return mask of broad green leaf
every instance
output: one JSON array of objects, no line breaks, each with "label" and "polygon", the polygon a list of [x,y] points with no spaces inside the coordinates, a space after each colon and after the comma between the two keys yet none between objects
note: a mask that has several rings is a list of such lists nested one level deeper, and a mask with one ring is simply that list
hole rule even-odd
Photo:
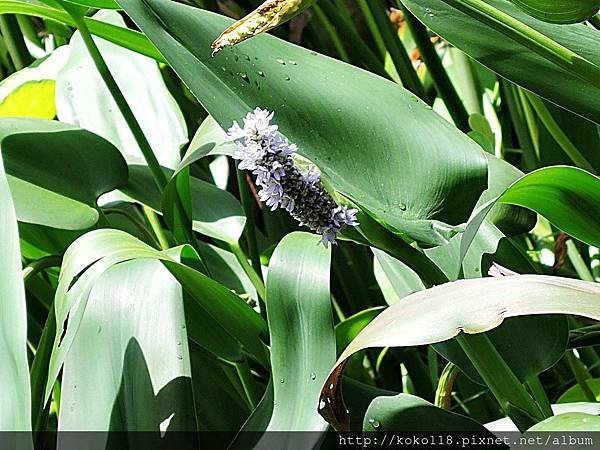
[{"label": "broad green leaf", "polygon": [[[241,299],[220,284],[191,268],[176,261],[167,253],[158,251],[127,234],[117,230],[102,229],[87,233],[72,244],[64,255],[63,263],[54,303],[56,315],[57,330],[64,330],[57,334],[53,348],[46,391],[47,398],[77,332],[77,328],[84,314],[90,294],[98,278],[105,272],[117,264],[138,259],[153,259],[161,261],[165,265],[196,303],[196,309],[201,310],[204,316],[205,333],[215,333],[229,343],[234,339],[245,347],[259,362],[265,364],[265,350],[260,338],[266,333],[266,325],[259,315]],[[188,246],[181,250],[181,260],[198,257]],[[218,350],[213,347],[208,350]]]},{"label": "broad green leaf", "polygon": [[[600,122],[600,101],[597,78],[595,83],[577,76],[575,70],[584,67],[594,71],[600,70],[600,55],[597,49],[600,44],[600,37],[596,30],[583,24],[565,25],[550,24],[537,20],[519,9],[508,0],[484,0],[486,5],[509,15],[515,21],[537,31],[556,46],[562,47],[562,54],[568,54],[564,60],[553,58],[532,49],[523,39],[515,38],[501,31],[500,24],[492,19],[472,16],[465,12],[468,7],[460,0],[402,0],[403,4],[422,22],[440,36],[503,77],[555,103],[595,122]],[[502,22],[510,29],[514,29],[514,23]],[[558,61],[564,61],[566,65],[571,65],[571,71]],[[463,5],[464,11],[458,10],[458,5]]]},{"label": "broad green leaf", "polygon": [[600,226],[600,178],[578,168],[563,166],[556,166],[540,169],[530,173],[519,179],[509,187],[498,197],[485,204],[473,217],[469,223],[461,239],[460,249],[461,260],[477,234],[479,228],[491,208],[497,203],[503,203],[517,205],[530,209],[542,215],[556,226],[573,237],[594,246],[600,246],[600,238],[597,231]]},{"label": "broad green leaf", "polygon": [[[575,412],[571,413],[566,413],[551,417],[535,425],[527,431],[531,432],[538,432],[571,431],[588,432],[600,431],[600,418],[596,415]],[[523,437],[527,437],[527,433],[525,433]]]},{"label": "broad green leaf", "polygon": [[[191,381],[191,365],[188,346],[182,287],[164,265],[155,260],[132,260],[113,266],[96,279],[90,292],[85,311],[64,363],[61,390],[61,405],[58,427],[60,431],[153,431],[160,440],[160,431],[196,431],[196,423]],[[173,250],[171,256],[178,258]]]},{"label": "broad green leaf", "polygon": [[[489,332],[488,336],[503,358],[519,379],[525,381],[551,367],[562,357],[567,346],[569,331],[568,323],[563,316],[538,316],[511,318]],[[380,251],[374,251],[376,258],[380,260],[387,276],[384,280],[378,281],[381,287],[387,281],[390,285],[393,292],[387,294],[386,299],[389,304],[402,303],[401,299],[414,292],[421,291],[425,288],[416,274],[401,262]],[[435,350],[448,360],[456,364],[473,380],[481,384],[485,384],[481,379],[476,369],[455,340],[449,340],[434,345]],[[481,266],[481,256],[477,263]]]},{"label": "broad green leaf", "polygon": [[[271,360],[274,394],[274,405],[272,417],[265,431],[306,431],[319,432],[327,429],[327,424],[317,413],[315,406],[318,402],[319,390],[328,370],[335,359],[335,343],[329,287],[330,252],[318,243],[318,237],[307,233],[295,232],[282,239],[271,258],[267,280],[267,310],[271,339]],[[271,444],[278,442],[277,448],[311,448],[319,439],[319,433],[302,434],[283,438],[275,432],[263,436],[256,448],[274,448]]]},{"label": "broad green leaf", "polygon": [[600,284],[565,278],[539,275],[521,275],[508,277],[459,280],[409,295],[377,316],[354,340],[342,353],[328,377],[322,390],[321,405],[326,406],[319,411],[327,420],[336,425],[336,429],[347,429],[348,416],[344,408],[339,383],[347,359],[357,351],[374,347],[401,347],[432,344],[450,339],[462,332],[470,334],[483,333],[499,326],[505,318],[518,316],[544,314],[574,314],[599,320],[600,316]]},{"label": "broad green leaf", "polygon": [[444,410],[416,396],[401,393],[395,396],[376,397],[369,406],[364,417],[363,431],[383,433],[395,431],[416,432],[465,432],[469,431],[488,434],[484,427],[474,420],[468,417]]},{"label": "broad green leaf", "polygon": [[44,119],[52,119],[56,116],[55,97],[55,82],[58,71],[62,68],[68,57],[68,51],[66,47],[60,47],[48,57],[39,63],[23,69],[4,79],[0,84],[0,117],[32,117]]},{"label": "broad green leaf", "polygon": [[[588,400],[582,390],[580,386],[577,384],[571,387],[558,398],[557,403],[563,403],[584,402]],[[592,379],[586,379],[585,381],[594,395],[595,395],[597,401],[600,401],[600,379],[596,378]]]},{"label": "broad green leaf", "polygon": [[[96,37],[95,41],[118,85],[132,109],[161,166],[175,168],[180,161],[179,150],[187,141],[187,130],[183,116],[177,104],[167,89],[157,65],[156,61]],[[115,145],[122,153],[129,164],[145,164],[145,161],[133,135],[96,68],[78,31],[69,43],[70,53],[68,62],[58,75],[56,90],[57,115],[60,120],[89,130],[103,137]],[[101,11],[93,16],[96,20],[122,27],[126,27],[123,20],[116,11]]]},{"label": "broad green leaf", "polygon": [[[31,395],[26,343],[27,337],[27,317],[25,295],[22,275],[17,220],[9,186],[4,171],[1,153],[0,156],[0,207],[2,211],[0,215],[0,374],[2,385],[0,389],[0,431],[31,431]],[[24,438],[23,448],[32,448],[31,441]],[[8,436],[7,445],[18,438]]]},{"label": "broad green leaf", "polygon": [[127,168],[119,151],[107,141],[92,133],[60,122],[26,118],[5,119],[0,119],[0,145],[14,200],[18,219],[25,222],[70,230],[85,229],[94,225],[98,218],[96,203],[99,196],[124,184],[127,179]]},{"label": "broad green leaf", "polygon": [[[152,58],[158,61],[164,62],[164,58],[142,33],[132,30],[98,21],[91,18],[84,18],[84,19],[91,33],[116,44]],[[45,18],[74,27],[75,24],[72,17],[63,10],[57,7],[53,7],[39,0],[0,0],[0,13],[5,14],[20,14]]]},{"label": "broad green leaf", "polygon": [[[486,163],[481,149],[415,97],[396,84],[361,70],[269,36],[262,35],[222,52],[214,58],[210,58],[210,42],[232,22],[221,16],[173,2],[122,0],[120,4],[167,58],[170,64],[224,130],[256,106],[275,111],[275,120],[284,134],[300,147],[299,153],[315,163],[333,188],[351,199],[392,228],[404,232],[421,241],[438,243],[442,241],[438,230],[433,228],[433,220],[456,225],[466,220],[475,202],[485,187]],[[429,131],[436,128],[435,136]]]},{"label": "broad green leaf", "polygon": [[554,23],[565,24],[583,22],[597,13],[600,8],[600,1],[596,0],[512,0],[510,1],[532,16],[542,21]]}]

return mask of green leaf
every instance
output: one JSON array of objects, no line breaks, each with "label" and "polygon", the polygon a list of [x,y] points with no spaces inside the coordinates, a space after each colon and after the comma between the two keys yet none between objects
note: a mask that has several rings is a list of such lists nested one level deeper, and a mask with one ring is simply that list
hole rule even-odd
[{"label": "green leaf", "polygon": [[[563,403],[584,402],[588,400],[581,388],[578,384],[571,387],[558,398],[557,403]],[[594,395],[595,395],[597,401],[600,401],[600,379],[597,378],[593,379],[586,379],[585,381]]]},{"label": "green leaf", "polygon": [[418,291],[425,289],[425,286],[418,275],[410,268],[401,261],[378,249],[372,249],[374,256],[374,269],[377,282],[382,291],[386,301],[390,305],[397,303],[401,298]]},{"label": "green leaf", "polygon": [[[156,62],[152,59],[96,37],[95,42],[140,125],[160,164],[165,167],[175,168],[180,160],[179,150],[188,141],[186,124],[179,107],[168,90]],[[58,120],[84,128],[103,137],[115,145],[122,153],[128,164],[146,164],[142,153],[130,129],[96,68],[79,32],[75,32],[69,44],[69,58],[65,66],[59,73],[56,84],[56,101]],[[92,16],[95,20],[120,27],[125,28],[125,22],[116,11],[101,11]]]},{"label": "green leaf", "polygon": [[417,432],[467,432],[467,431],[490,434],[485,428],[473,419],[439,408],[419,397],[402,393],[395,396],[376,397],[369,406],[364,417],[363,431],[383,433],[394,431]]},{"label": "green leaf", "polygon": [[598,320],[600,316],[600,284],[565,278],[539,275],[521,275],[507,277],[460,280],[435,287],[409,295],[380,314],[368,325],[361,332],[343,352],[330,373],[322,390],[321,404],[332,405],[321,410],[321,414],[339,427],[344,427],[348,416],[343,407],[343,399],[338,388],[344,365],[350,356],[363,349],[377,347],[401,347],[431,344],[446,341],[462,332],[470,334],[482,333],[498,327],[505,318],[527,315],[548,314],[574,314]]},{"label": "green leaf", "polygon": [[[152,58],[160,62],[164,62],[164,58],[142,33],[136,31],[105,23],[86,17],[84,19],[90,30],[90,32],[111,42]],[[73,27],[75,26],[73,19],[68,13],[61,9],[50,6],[46,3],[36,0],[0,0],[0,13],[5,14],[20,14],[40,17],[66,24]]]},{"label": "green leaf", "polygon": [[68,56],[66,48],[61,47],[40,62],[16,72],[3,80],[0,84],[0,117],[32,117],[44,119],[53,119],[56,114],[55,99],[55,82],[58,72],[64,65]]},{"label": "green leaf", "polygon": [[[196,423],[191,382],[191,372],[182,287],[160,261],[134,260],[113,266],[96,279],[90,293],[84,313],[64,363],[61,394],[61,403],[58,430],[81,431],[161,431],[196,431]],[[170,252],[176,258],[176,252]]]},{"label": "green leaf", "polygon": [[[508,0],[485,0],[488,7],[507,14],[518,24],[527,26],[540,33],[556,47],[563,49],[560,53],[570,55],[563,59],[551,57],[545,52],[540,53],[540,49],[548,49],[548,44],[544,43],[535,50],[520,37],[502,31],[501,25],[514,32],[514,24],[481,16],[475,17],[458,9],[458,5],[463,5],[463,0],[402,0],[414,15],[432,30],[466,53],[503,77],[555,103],[595,122],[600,122],[600,98],[597,94],[598,84],[577,75],[577,70],[584,67],[596,71],[600,70],[600,55],[597,50],[600,43],[600,37],[596,30],[583,24],[567,25],[556,25],[539,21],[520,10]],[[565,65],[571,65],[572,69],[567,69]],[[565,61],[564,66],[560,61]]]},{"label": "green leaf", "polygon": [[[266,287],[267,297],[267,309],[271,338],[271,360],[274,391],[274,409],[266,431],[324,431],[328,425],[316,412],[320,388],[328,371],[335,359],[335,343],[329,287],[329,271],[331,252],[319,244],[317,236],[301,232],[294,232],[282,240],[271,257]],[[319,438],[317,432],[292,438],[285,448],[300,448],[297,439],[311,441],[312,445],[302,440],[302,448],[312,447]],[[268,445],[271,439],[277,440],[277,433],[264,435],[260,445]]]},{"label": "green leaf", "polygon": [[[566,413],[551,417],[535,425],[528,430],[530,432],[579,431],[588,433],[596,431],[600,431],[600,418],[596,415],[575,412],[571,413]],[[527,433],[525,433],[523,437],[527,437]]]},{"label": "green leaf", "polygon": [[[333,188],[351,199],[394,229],[402,231],[421,241],[437,243],[443,241],[431,223],[437,220],[456,225],[464,221],[485,186],[486,163],[480,148],[432,111],[422,102],[396,84],[361,70],[264,34],[221,53],[215,58],[210,58],[210,42],[232,21],[220,16],[173,2],[122,0],[121,5],[168,59],[174,69],[222,128],[226,128],[256,106],[276,111],[275,120],[284,134],[300,147],[300,154],[317,164]],[[437,130],[435,137],[429,132],[433,127]],[[428,183],[420,182],[426,176]]]},{"label": "green leaf", "polygon": [[371,322],[385,307],[374,307],[362,311],[351,316],[339,323],[335,326],[336,346],[339,354],[342,352],[367,324]]},{"label": "green leaf", "polygon": [[600,227],[600,178],[578,168],[562,166],[556,166],[537,170],[526,175],[518,180],[505,190],[500,196],[484,205],[478,213],[470,221],[461,239],[460,250],[462,259],[476,235],[479,228],[490,209],[497,203],[503,203],[517,205],[530,209],[542,215],[556,226],[573,237],[594,246],[600,246],[600,238],[596,230]]},{"label": "green leaf", "polygon": [[98,213],[95,209],[97,200],[100,195],[113,190],[127,181],[127,168],[119,151],[106,140],[90,132],[59,122],[36,119],[16,118],[0,120],[0,147],[3,154],[18,217],[20,221],[70,230],[84,229],[93,226],[98,218]]},{"label": "green leaf", "polygon": [[65,0],[66,2],[89,7],[89,8],[102,9],[120,9],[120,7],[115,1],[111,0]]},{"label": "green leaf", "polygon": [[[4,171],[1,153],[0,156],[0,207],[2,211],[0,215],[0,291],[0,330],[0,377],[3,381],[0,390],[0,429],[8,431],[31,431],[31,395],[26,343],[27,339],[27,316],[25,296],[22,274],[17,221],[10,190]],[[31,442],[23,439],[24,448],[32,448]],[[18,439],[9,435],[7,445],[11,446],[11,439]]]},{"label": "green leaf", "polygon": [[[56,336],[51,359],[46,394],[47,398],[64,360],[76,335],[78,325],[83,317],[90,294],[98,277],[115,265],[123,262],[142,258],[160,260],[195,301],[196,305],[205,317],[205,332],[208,336],[212,333],[228,340],[226,349],[231,349],[231,340],[236,340],[242,345],[261,363],[266,364],[265,350],[260,338],[266,334],[266,325],[259,315],[242,300],[220,284],[193,269],[174,260],[169,253],[160,252],[127,234],[117,230],[102,229],[87,233],[72,244],[64,255],[63,263],[54,303],[56,313],[57,329],[63,331]],[[183,261],[196,258],[195,252],[186,246],[180,252]],[[218,353],[218,340],[214,336],[211,342],[202,342],[203,346],[211,344],[209,349]]]},{"label": "green leaf", "polygon": [[566,24],[582,22],[595,15],[600,7],[600,1],[596,0],[512,0],[510,1],[532,16],[540,20],[551,23]]},{"label": "green leaf", "polygon": [[[487,335],[507,364],[519,379],[524,382],[548,369],[556,364],[564,354],[567,347],[569,332],[568,322],[564,316],[526,316],[507,319],[498,327],[490,331]],[[478,372],[459,345],[454,339],[434,345],[435,350],[448,360],[459,366],[462,371],[474,381],[480,384],[485,385]]]}]

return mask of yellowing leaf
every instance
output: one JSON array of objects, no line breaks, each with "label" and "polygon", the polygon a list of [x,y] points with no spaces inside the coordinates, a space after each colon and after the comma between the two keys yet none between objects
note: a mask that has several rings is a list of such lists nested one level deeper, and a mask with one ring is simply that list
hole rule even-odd
[{"label": "yellowing leaf", "polygon": [[56,116],[55,95],[55,89],[57,73],[65,64],[68,54],[68,48],[60,47],[48,57],[39,63],[23,69],[11,75],[0,83],[0,117],[25,117],[47,119],[52,119]]}]

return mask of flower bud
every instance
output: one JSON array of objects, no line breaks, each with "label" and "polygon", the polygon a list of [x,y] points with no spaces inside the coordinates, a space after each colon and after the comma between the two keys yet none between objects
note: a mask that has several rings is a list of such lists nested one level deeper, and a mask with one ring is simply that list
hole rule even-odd
[{"label": "flower bud", "polygon": [[212,44],[213,56],[225,47],[235,45],[245,40],[267,31],[286,22],[302,12],[316,2],[316,0],[267,0],[255,10],[226,29]]}]

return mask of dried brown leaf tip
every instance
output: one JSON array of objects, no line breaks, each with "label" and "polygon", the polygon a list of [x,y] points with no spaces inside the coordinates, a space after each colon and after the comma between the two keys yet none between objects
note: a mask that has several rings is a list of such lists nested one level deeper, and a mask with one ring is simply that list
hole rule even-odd
[{"label": "dried brown leaf tip", "polygon": [[312,5],[317,0],[268,0],[255,10],[226,29],[211,45],[213,56],[226,47],[235,45],[245,40],[267,31],[288,21]]}]

